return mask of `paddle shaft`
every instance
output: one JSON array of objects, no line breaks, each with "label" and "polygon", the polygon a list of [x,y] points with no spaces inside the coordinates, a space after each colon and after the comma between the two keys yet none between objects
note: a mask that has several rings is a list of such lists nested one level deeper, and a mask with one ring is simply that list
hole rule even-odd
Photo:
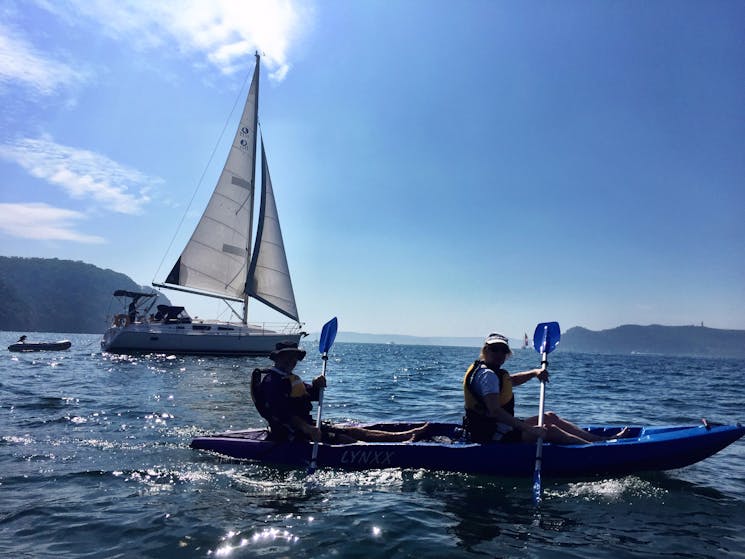
[{"label": "paddle shaft", "polygon": [[[538,426],[542,427],[544,423],[544,417],[545,389],[545,381],[541,380],[540,383],[540,394],[539,407]],[[548,367],[547,354],[545,351],[542,355],[541,371],[545,371]],[[537,451],[537,455],[540,455],[540,451]],[[539,438],[539,441],[542,441],[542,438]]]},{"label": "paddle shaft", "polygon": [[[324,389],[322,386],[319,390],[318,407],[317,419],[316,423],[316,427],[320,429],[321,425],[322,411],[323,401]],[[323,364],[322,371],[322,375],[325,379],[326,374],[326,370],[328,358],[327,352],[322,355]],[[315,459],[315,451],[313,457]]]},{"label": "paddle shaft", "polygon": [[[541,372],[548,371],[548,363],[547,354],[554,350],[560,341],[561,333],[559,322],[538,323],[535,331],[533,340],[535,350],[541,354]],[[539,505],[541,501],[541,479],[542,451],[543,437],[537,438],[536,450],[535,467],[534,472],[533,495],[535,506]],[[545,381],[541,379],[539,411],[537,425],[539,427],[544,427],[544,420]]]},{"label": "paddle shaft", "polygon": [[[536,505],[540,504],[541,498],[541,489],[542,483],[541,479],[542,457],[542,451],[543,437],[539,437],[536,444],[536,450],[534,474],[534,482],[533,493],[534,501]],[[545,381],[540,380],[540,396],[539,403],[538,426],[543,427],[544,423],[545,385]],[[542,353],[542,370],[546,370],[548,365],[547,360],[547,353]]]},{"label": "paddle shaft", "polygon": [[[318,406],[318,410],[316,424],[317,429],[321,429],[322,416],[322,412],[324,389],[322,386],[319,390]],[[316,442],[313,447],[310,468],[310,472],[314,471],[316,467],[316,463],[318,452],[318,443]],[[323,353],[322,358],[323,362],[322,375],[325,379],[328,357],[328,353]]]},{"label": "paddle shaft", "polygon": [[[322,355],[323,364],[322,371],[322,375],[325,380],[326,374],[326,370],[328,358],[328,353],[335,339],[338,327],[338,322],[335,316],[323,326],[319,342],[319,351]],[[322,386],[319,390],[318,409],[316,426],[320,433],[321,426],[322,410],[324,389]],[[313,447],[310,465],[309,464],[308,473],[311,474],[315,471],[319,444],[315,441]]]}]

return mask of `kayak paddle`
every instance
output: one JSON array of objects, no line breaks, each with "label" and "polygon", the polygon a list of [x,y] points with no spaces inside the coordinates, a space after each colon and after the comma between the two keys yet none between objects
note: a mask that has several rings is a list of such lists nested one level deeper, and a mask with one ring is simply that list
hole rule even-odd
[{"label": "kayak paddle", "polygon": [[[533,341],[534,347],[537,352],[541,354],[541,367],[544,371],[548,369],[548,364],[547,355],[555,349],[560,340],[560,327],[558,322],[539,323],[535,330]],[[533,486],[533,501],[536,506],[540,505],[542,488],[541,474],[542,460],[542,448],[543,438],[539,437],[537,442]],[[538,420],[538,426],[542,428],[543,424],[545,391],[545,382],[541,380],[540,387],[540,396]]]},{"label": "kayak paddle", "polygon": [[[325,379],[328,356],[328,352],[333,344],[337,333],[338,323],[336,316],[323,325],[319,343],[319,351],[321,354],[323,362],[322,375]],[[316,426],[320,431],[321,425],[323,398],[324,388],[319,389],[318,410]],[[316,463],[318,451],[318,442],[314,442],[311,460],[308,470],[308,474],[312,474],[316,469]]]}]

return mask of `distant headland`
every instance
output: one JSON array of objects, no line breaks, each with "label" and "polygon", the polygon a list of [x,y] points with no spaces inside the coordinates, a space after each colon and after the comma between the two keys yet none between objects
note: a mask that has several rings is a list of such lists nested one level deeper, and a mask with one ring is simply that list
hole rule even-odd
[{"label": "distant headland", "polygon": [[562,350],[587,353],[690,355],[700,356],[745,358],[745,331],[717,329],[700,326],[624,325],[612,329],[597,331],[593,331],[580,327],[571,328],[562,334],[561,345]]}]

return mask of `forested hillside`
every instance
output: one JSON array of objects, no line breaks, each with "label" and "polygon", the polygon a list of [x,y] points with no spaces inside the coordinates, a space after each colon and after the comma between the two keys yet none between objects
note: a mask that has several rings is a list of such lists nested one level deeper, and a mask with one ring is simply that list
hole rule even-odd
[{"label": "forested hillside", "polygon": [[102,333],[107,326],[106,318],[117,310],[112,294],[117,289],[154,291],[153,289],[140,286],[126,275],[81,262],[55,259],[8,257],[0,257],[0,330],[29,332]]}]

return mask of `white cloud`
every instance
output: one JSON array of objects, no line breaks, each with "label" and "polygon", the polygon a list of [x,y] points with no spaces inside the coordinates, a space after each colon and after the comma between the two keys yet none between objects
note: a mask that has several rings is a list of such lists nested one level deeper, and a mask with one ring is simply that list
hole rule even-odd
[{"label": "white cloud", "polygon": [[37,240],[46,240],[69,241],[91,244],[99,244],[107,242],[103,238],[79,233],[73,229],[73,222],[85,218],[84,214],[75,211],[52,207],[43,203],[0,203],[0,231],[15,237]]},{"label": "white cloud", "polygon": [[23,139],[0,145],[0,157],[15,162],[33,176],[60,187],[72,197],[78,199],[92,199],[110,211],[128,214],[138,214],[150,199],[148,192],[153,184],[162,183],[161,179],[147,176],[138,171],[119,164],[103,155],[89,151],[57,144],[49,136],[36,139]]},{"label": "white cloud", "polygon": [[71,10],[96,22],[100,29],[110,36],[144,50],[161,49],[201,54],[213,65],[225,73],[232,73],[246,67],[246,59],[257,50],[262,53],[264,62],[270,70],[270,78],[281,82],[289,69],[288,52],[291,44],[300,37],[312,16],[312,6],[307,3],[300,4],[292,0],[163,0],[156,2],[137,0],[70,0],[67,4],[60,2],[43,3],[43,7],[70,21]]},{"label": "white cloud", "polygon": [[12,29],[0,22],[0,84],[19,83],[44,95],[53,95],[60,89],[84,81],[85,74],[61,62],[50,59],[36,49]]}]

